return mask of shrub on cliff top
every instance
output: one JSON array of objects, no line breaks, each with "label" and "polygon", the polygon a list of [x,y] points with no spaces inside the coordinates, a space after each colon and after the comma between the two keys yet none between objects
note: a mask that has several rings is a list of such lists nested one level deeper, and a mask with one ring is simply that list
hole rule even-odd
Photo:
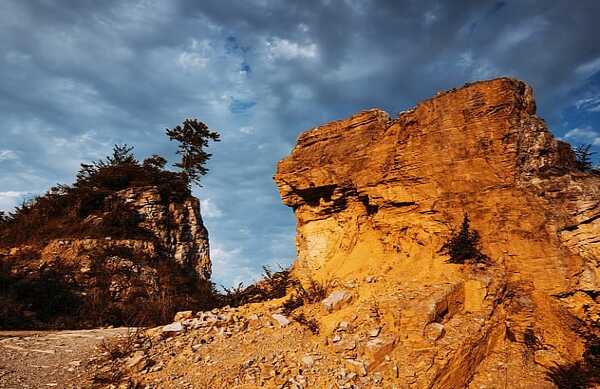
[{"label": "shrub on cliff top", "polygon": [[462,264],[469,261],[480,263],[487,262],[488,257],[480,252],[479,245],[480,237],[478,232],[470,229],[470,221],[467,214],[465,214],[463,220],[460,230],[454,233],[446,243],[441,247],[441,252],[450,256],[449,263]]},{"label": "shrub on cliff top", "polygon": [[[112,154],[104,159],[87,164],[82,164],[73,185],[58,185],[52,188],[45,194],[24,202],[11,213],[3,218],[0,224],[0,245],[8,247],[26,243],[43,243],[49,239],[64,237],[129,236],[134,237],[140,235],[135,227],[134,211],[114,203],[107,203],[106,199],[117,191],[132,187],[157,186],[165,201],[175,201],[190,194],[187,183],[181,173],[166,171],[156,165],[142,164],[132,154],[132,148],[126,145],[115,145]],[[100,224],[87,225],[83,220],[92,214],[105,215],[106,219]]]},{"label": "shrub on cliff top", "polygon": [[[212,155],[204,151],[209,139],[219,141],[219,133],[208,130],[206,125],[194,119],[187,119],[182,125],[167,131],[167,135],[181,143],[178,153],[182,155],[182,161],[175,165],[181,171],[170,171],[165,169],[166,159],[158,155],[154,155],[141,162],[133,155],[133,146],[123,145],[115,145],[111,154],[103,159],[87,163],[82,163],[73,185],[58,185],[52,188],[45,194],[24,202],[9,214],[0,214],[0,246],[9,247],[27,243],[42,243],[53,238],[88,236],[139,235],[134,225],[135,219],[128,210],[123,208],[123,219],[114,213],[118,210],[114,204],[107,204],[107,198],[117,191],[135,187],[154,186],[158,188],[164,202],[178,201],[190,195],[192,183],[199,184],[199,178],[208,172],[204,165]],[[88,225],[83,221],[92,214],[116,216],[99,225]]]}]

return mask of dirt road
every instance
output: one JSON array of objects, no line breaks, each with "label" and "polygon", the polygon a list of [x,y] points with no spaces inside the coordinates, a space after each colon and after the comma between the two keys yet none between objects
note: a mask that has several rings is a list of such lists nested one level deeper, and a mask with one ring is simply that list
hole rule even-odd
[{"label": "dirt road", "polygon": [[95,353],[95,348],[105,340],[112,337],[125,335],[129,332],[127,328],[116,328],[112,329],[101,329],[51,332],[21,331],[0,331],[0,388],[22,389],[27,388],[35,389],[42,388],[86,388],[90,384],[85,381],[85,370],[86,366]]}]

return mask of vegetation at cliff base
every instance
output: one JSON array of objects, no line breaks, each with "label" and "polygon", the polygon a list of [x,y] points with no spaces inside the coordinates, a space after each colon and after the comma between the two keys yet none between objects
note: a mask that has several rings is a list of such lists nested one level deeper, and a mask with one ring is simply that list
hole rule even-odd
[{"label": "vegetation at cliff base", "polygon": [[586,341],[586,347],[581,360],[570,364],[560,365],[550,368],[548,374],[548,379],[554,383],[560,389],[579,389],[596,388],[600,383],[600,338],[588,335]]}]

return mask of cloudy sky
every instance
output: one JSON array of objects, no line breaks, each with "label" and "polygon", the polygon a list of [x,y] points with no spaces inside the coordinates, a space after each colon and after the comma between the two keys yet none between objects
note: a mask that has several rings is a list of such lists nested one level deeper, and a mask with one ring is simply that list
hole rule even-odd
[{"label": "cloudy sky", "polygon": [[14,205],[58,182],[71,183],[80,163],[106,156],[116,142],[135,145],[140,158],[156,152],[173,158],[175,147],[164,135],[165,128],[175,126],[187,117],[196,117],[222,133],[222,142],[214,145],[209,175],[195,192],[202,200],[202,212],[210,233],[215,282],[226,285],[254,279],[264,264],[289,264],[295,256],[293,212],[281,205],[272,177],[276,162],[290,151],[299,132],[370,107],[381,107],[393,115],[436,93],[475,80],[507,75],[523,79],[535,88],[539,110],[556,135],[575,144],[590,143],[600,153],[600,1],[427,1],[325,0],[321,1],[225,0],[182,1],[166,0],[117,1],[1,0],[0,11],[0,209],[10,210]]}]

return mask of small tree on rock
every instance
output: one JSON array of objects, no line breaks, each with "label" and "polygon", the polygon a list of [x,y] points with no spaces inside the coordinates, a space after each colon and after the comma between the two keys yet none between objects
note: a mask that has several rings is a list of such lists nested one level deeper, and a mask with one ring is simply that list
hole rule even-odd
[{"label": "small tree on rock", "polygon": [[195,183],[199,186],[201,177],[206,174],[208,170],[205,165],[212,155],[205,151],[209,141],[220,141],[220,133],[209,130],[206,124],[195,119],[186,119],[182,124],[172,129],[167,129],[166,132],[171,140],[177,140],[179,143],[177,154],[181,155],[181,162],[176,163],[175,166],[181,169],[186,178],[189,183]]},{"label": "small tree on rock", "polygon": [[167,160],[163,157],[159,155],[155,154],[143,160],[143,167],[152,169],[152,168],[160,170],[163,169],[167,162]]},{"label": "small tree on rock", "polygon": [[125,164],[137,164],[138,162],[133,152],[134,147],[127,144],[117,144],[114,145],[112,154],[107,157],[108,164],[113,166]]},{"label": "small tree on rock", "polygon": [[576,158],[576,165],[579,170],[585,172],[589,172],[593,170],[592,156],[596,153],[591,151],[592,144],[588,144],[586,145],[580,145],[576,147],[574,151]]},{"label": "small tree on rock", "polygon": [[479,250],[479,243],[480,237],[478,232],[469,228],[470,221],[467,214],[465,214],[463,220],[460,230],[454,233],[446,243],[442,247],[441,252],[450,256],[449,261],[450,263],[463,264],[468,261],[480,263],[486,262],[488,258]]}]

